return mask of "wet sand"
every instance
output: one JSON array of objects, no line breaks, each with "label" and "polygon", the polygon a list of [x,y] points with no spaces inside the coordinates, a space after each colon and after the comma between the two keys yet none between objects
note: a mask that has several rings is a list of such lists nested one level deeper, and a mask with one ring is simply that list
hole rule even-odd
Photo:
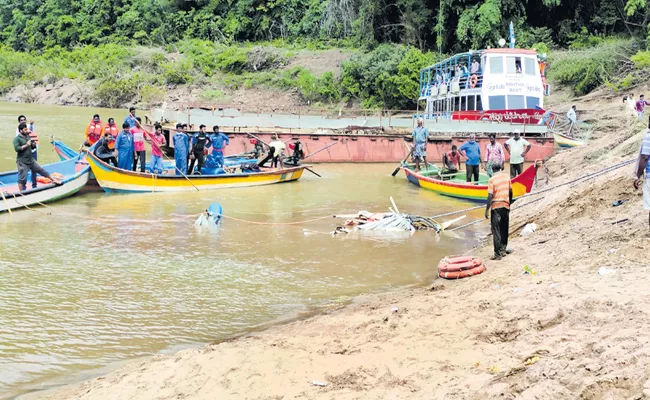
[{"label": "wet sand", "polygon": [[[28,398],[65,399],[389,399],[555,399],[574,398],[597,399],[650,399],[650,335],[647,328],[650,278],[648,217],[642,206],[641,191],[632,189],[632,165],[573,186],[568,185],[548,193],[542,200],[512,212],[510,246],[516,251],[501,261],[487,261],[488,270],[480,276],[454,281],[437,280],[427,287],[364,297],[344,308],[226,342],[132,363],[101,377],[48,392],[36,393]],[[545,174],[541,172],[539,189],[553,186],[635,157],[642,137],[641,129],[626,122],[614,99],[591,97],[577,104],[597,110],[598,128],[589,146],[562,152],[548,161],[549,182],[545,184]],[[518,229],[528,222],[536,222],[538,229],[532,235],[520,238]],[[491,254],[491,237],[486,237],[486,245],[471,252],[487,259]],[[630,200],[618,207],[611,206],[615,200]],[[523,275],[525,265],[536,273]],[[487,235],[488,223],[481,224]]]}]

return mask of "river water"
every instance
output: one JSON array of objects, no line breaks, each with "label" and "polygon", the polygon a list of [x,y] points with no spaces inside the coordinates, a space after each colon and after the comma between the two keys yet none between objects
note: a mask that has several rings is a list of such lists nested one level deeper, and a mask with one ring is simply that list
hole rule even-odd
[{"label": "river water", "polygon": [[[386,211],[392,195],[401,211],[430,216],[467,207],[472,204],[440,197],[407,184],[403,175],[389,176],[395,165],[347,165],[316,165],[322,179],[307,173],[299,182],[261,187],[175,194],[125,194],[84,193],[36,211],[21,211],[0,215],[0,399],[85,377],[101,368],[117,362],[217,340],[283,319],[314,311],[325,306],[347,301],[360,294],[433,281],[437,263],[442,256],[460,252],[477,242],[472,230],[459,235],[418,232],[412,235],[331,237],[338,220],[328,218],[296,225],[253,224],[306,221],[337,213],[353,213],[359,210]],[[82,140],[82,130],[96,111],[104,120],[113,115],[120,124],[127,111],[114,110],[0,103],[0,171],[15,169],[15,154],[11,146],[19,113],[35,120],[40,139],[39,160],[42,164],[58,160],[46,137],[53,135],[75,148]],[[225,215],[244,221],[227,219],[218,230],[193,227],[194,216],[216,201],[222,203]],[[466,222],[481,216],[481,211],[468,215]]]}]

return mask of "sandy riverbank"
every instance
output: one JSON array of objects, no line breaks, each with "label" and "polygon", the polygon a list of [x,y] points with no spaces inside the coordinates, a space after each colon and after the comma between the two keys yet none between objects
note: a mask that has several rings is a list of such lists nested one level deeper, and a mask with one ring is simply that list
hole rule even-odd
[{"label": "sandy riverbank", "polygon": [[[574,186],[569,185],[549,193],[543,200],[514,211],[511,218],[512,231],[528,222],[536,222],[538,231],[524,239],[514,232],[510,244],[517,251],[500,262],[489,261],[487,272],[477,277],[456,281],[437,281],[430,287],[364,297],[359,302],[331,313],[276,327],[232,341],[132,363],[105,376],[29,397],[52,399],[361,399],[513,399],[555,399],[574,398],[597,399],[650,399],[650,334],[647,329],[650,263],[646,261],[650,245],[646,213],[642,208],[640,191],[633,191],[630,166]],[[604,99],[596,95],[579,102],[579,108],[592,108],[590,117],[599,119],[599,128],[589,146],[560,153],[547,163],[550,187],[636,156],[641,138],[640,128],[635,135],[618,106],[618,98]],[[473,253],[489,259],[491,243]],[[536,271],[537,275],[521,275],[525,265]],[[597,274],[601,266],[614,271],[606,275]],[[612,207],[612,201],[630,200],[619,207]],[[327,382],[327,387],[314,386],[312,381]],[[627,218],[627,222],[611,224]]]}]

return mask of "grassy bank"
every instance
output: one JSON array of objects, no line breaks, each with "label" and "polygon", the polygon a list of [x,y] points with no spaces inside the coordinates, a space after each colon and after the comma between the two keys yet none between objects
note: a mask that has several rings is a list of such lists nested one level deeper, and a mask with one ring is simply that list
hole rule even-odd
[{"label": "grassy bank", "polygon": [[332,48],[314,49],[292,46],[280,47],[270,43],[230,46],[194,39],[179,42],[165,47],[130,47],[114,44],[81,47],[70,50],[56,47],[40,52],[22,53],[0,46],[0,94],[5,94],[18,86],[26,87],[20,100],[26,102],[37,101],[30,93],[30,89],[53,85],[65,79],[76,82],[85,88],[82,102],[99,106],[118,107],[131,103],[153,105],[163,103],[168,92],[184,86],[198,91],[198,100],[214,102],[228,102],[227,93],[234,90],[258,88],[294,90],[304,104],[323,104],[356,103],[368,107],[409,108],[414,105],[412,98],[417,91],[419,69],[434,61],[435,56],[410,47],[399,45],[383,45],[366,52],[349,49],[338,49],[340,61],[332,62],[317,59],[319,54],[338,50]]}]

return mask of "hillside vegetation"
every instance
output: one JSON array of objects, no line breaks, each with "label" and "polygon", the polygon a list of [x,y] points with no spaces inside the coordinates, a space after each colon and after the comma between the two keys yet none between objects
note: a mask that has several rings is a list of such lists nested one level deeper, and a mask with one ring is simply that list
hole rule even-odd
[{"label": "hillside vegetation", "polygon": [[[181,87],[195,88],[200,101],[228,101],[228,92],[256,88],[294,91],[303,104],[341,104],[402,109],[414,108],[420,68],[454,52],[496,46],[499,38],[506,37],[509,23],[513,22],[519,47],[535,48],[550,55],[549,79],[573,88],[577,94],[584,94],[605,83],[617,90],[631,87],[644,79],[643,69],[650,64],[650,55],[644,51],[650,14],[650,6],[645,0],[596,0],[588,2],[560,0],[472,0],[468,1],[364,0],[274,0],[195,0],[0,0],[0,94],[6,94],[18,86],[24,88],[20,101],[38,101],[29,90],[67,80],[81,84],[84,103],[115,107],[132,102],[155,104],[165,100],[169,92]],[[317,53],[334,48],[342,49],[346,56],[341,65],[334,65],[327,71],[314,71],[297,62],[305,52]]]}]

